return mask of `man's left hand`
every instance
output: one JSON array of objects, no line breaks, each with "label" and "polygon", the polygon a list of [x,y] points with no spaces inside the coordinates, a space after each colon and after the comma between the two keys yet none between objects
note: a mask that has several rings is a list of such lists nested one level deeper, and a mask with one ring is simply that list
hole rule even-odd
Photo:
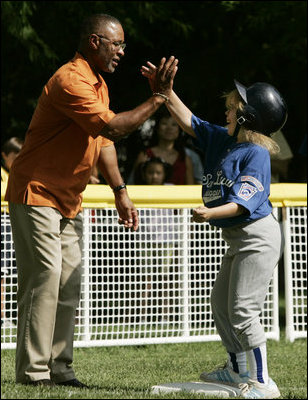
[{"label": "man's left hand", "polygon": [[121,190],[115,194],[115,203],[119,216],[118,223],[128,229],[135,231],[138,229],[139,223],[138,211],[136,209],[129,197],[126,190]]}]

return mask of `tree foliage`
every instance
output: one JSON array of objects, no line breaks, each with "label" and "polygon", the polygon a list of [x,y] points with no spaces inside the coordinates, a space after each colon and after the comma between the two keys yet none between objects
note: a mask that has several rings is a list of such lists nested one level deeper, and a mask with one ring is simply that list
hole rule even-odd
[{"label": "tree foliage", "polygon": [[307,131],[306,54],[307,1],[108,1],[2,1],[1,5],[2,15],[2,92],[1,96],[2,112],[2,141],[11,136],[24,136],[42,87],[57,68],[74,56],[77,46],[80,21],[87,15],[95,13],[106,13],[116,16],[122,23],[125,31],[127,46],[125,56],[114,74],[103,75],[109,87],[112,109],[116,112],[132,109],[150,95],[148,84],[138,70],[148,60],[157,63],[162,56],[175,55],[179,60],[179,69],[175,81],[175,90],[192,111],[200,117],[219,124],[224,124],[224,110],[221,95],[224,90],[232,89],[234,77],[247,86],[257,81],[270,82],[283,93],[289,108],[289,118],[284,131],[295,154]]},{"label": "tree foliage", "polygon": [[[56,59],[56,55],[44,41],[40,37],[31,24],[29,20],[36,10],[36,4],[33,2],[27,2],[23,1],[19,3],[17,2],[6,1],[2,3],[2,21],[6,24],[8,34],[13,38],[28,51],[29,59],[32,63],[40,62],[39,60],[45,61]],[[41,59],[41,53],[43,50],[43,56]]]}]

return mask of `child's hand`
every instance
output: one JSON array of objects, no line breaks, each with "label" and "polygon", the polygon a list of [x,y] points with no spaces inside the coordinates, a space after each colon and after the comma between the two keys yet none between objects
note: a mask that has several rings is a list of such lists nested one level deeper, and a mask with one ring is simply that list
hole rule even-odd
[{"label": "child's hand", "polygon": [[178,68],[177,66],[178,60],[172,55],[167,61],[165,57],[162,58],[158,67],[151,63],[152,62],[147,61],[147,66],[142,66],[141,71],[142,75],[148,78],[151,89],[154,92],[158,92],[165,95],[169,96],[172,90],[173,84],[173,80]]},{"label": "child's hand", "polygon": [[156,66],[148,61],[147,62],[148,67],[144,66],[141,67],[141,71],[142,75],[148,78],[150,86],[152,91],[155,91],[155,83],[157,68]]},{"label": "child's hand", "polygon": [[210,209],[204,206],[201,206],[193,210],[193,215],[192,220],[193,222],[202,223],[208,221],[210,218]]}]

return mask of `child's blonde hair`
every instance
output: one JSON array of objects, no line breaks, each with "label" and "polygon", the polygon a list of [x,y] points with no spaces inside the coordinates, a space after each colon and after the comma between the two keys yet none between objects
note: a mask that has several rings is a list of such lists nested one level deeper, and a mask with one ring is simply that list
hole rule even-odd
[{"label": "child's blonde hair", "polygon": [[[280,149],[279,145],[275,142],[272,138],[260,133],[241,127],[238,134],[238,142],[250,142],[256,144],[265,148],[269,151],[270,155],[274,155],[279,153]],[[236,88],[231,91],[222,95],[223,98],[225,98],[226,106],[228,102],[232,101],[236,109],[243,110],[244,104]]]}]

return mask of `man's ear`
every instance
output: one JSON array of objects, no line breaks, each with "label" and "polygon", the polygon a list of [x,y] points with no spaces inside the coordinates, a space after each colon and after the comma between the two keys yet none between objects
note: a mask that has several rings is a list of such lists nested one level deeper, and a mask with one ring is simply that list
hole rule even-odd
[{"label": "man's ear", "polygon": [[98,36],[94,34],[91,34],[89,37],[88,42],[89,44],[89,48],[92,50],[97,50],[99,46],[99,40],[100,40]]}]

